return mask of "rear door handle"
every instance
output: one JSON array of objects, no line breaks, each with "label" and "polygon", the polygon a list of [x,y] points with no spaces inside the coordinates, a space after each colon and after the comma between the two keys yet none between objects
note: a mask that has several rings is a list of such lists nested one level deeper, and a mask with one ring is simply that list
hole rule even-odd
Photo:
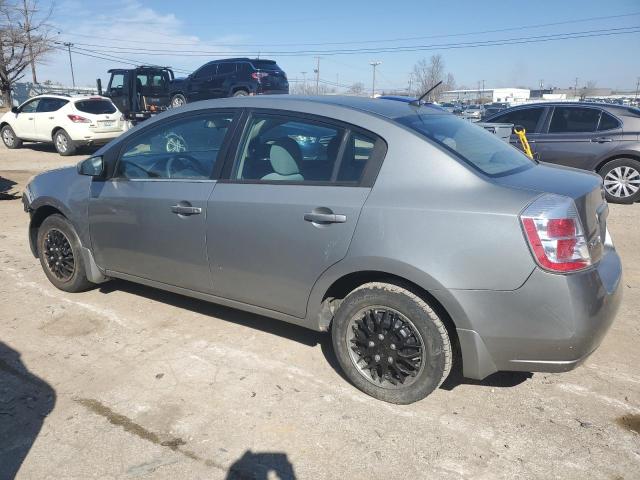
[{"label": "rear door handle", "polygon": [[203,210],[199,207],[187,206],[177,204],[171,207],[171,211],[176,214],[183,215],[194,215],[201,214]]},{"label": "rear door handle", "polygon": [[592,137],[591,142],[598,143],[603,143],[612,142],[613,140],[612,138],[608,137],[596,137],[598,138],[593,138]]},{"label": "rear door handle", "polygon": [[346,215],[329,213],[304,213],[304,220],[310,222],[322,224],[335,223],[346,223],[347,219]]}]

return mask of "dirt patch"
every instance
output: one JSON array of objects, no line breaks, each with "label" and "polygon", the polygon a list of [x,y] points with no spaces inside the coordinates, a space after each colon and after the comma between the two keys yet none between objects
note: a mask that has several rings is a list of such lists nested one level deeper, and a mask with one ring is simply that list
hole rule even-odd
[{"label": "dirt patch", "polygon": [[96,332],[102,329],[104,325],[102,321],[86,315],[78,314],[65,313],[39,328],[48,335],[70,337],[76,337],[88,335]]},{"label": "dirt patch", "polygon": [[640,434],[640,415],[629,414],[631,415],[626,415],[621,417],[617,419],[616,423],[624,428],[637,434]]}]

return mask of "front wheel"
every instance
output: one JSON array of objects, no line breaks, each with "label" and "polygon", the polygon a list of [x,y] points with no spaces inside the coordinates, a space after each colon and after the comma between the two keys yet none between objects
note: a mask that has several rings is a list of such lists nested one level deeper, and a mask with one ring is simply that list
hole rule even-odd
[{"label": "front wheel", "polygon": [[182,106],[186,104],[187,102],[186,97],[181,94],[177,94],[172,97],[171,102],[171,107],[173,108],[177,108]]},{"label": "front wheel", "polygon": [[609,162],[602,167],[599,172],[603,180],[606,198],[608,202],[628,204],[632,203],[640,199],[640,162],[630,158],[619,158]]},{"label": "front wheel", "polygon": [[65,130],[61,129],[55,133],[53,137],[54,145],[58,153],[62,156],[69,156],[74,154],[77,148],[76,144],[73,141],[69,136]]},{"label": "front wheel", "polygon": [[409,404],[424,398],[441,385],[450,372],[452,361],[451,343],[445,326],[439,317],[424,300],[408,290],[397,285],[385,283],[368,283],[351,292],[340,305],[333,320],[332,329],[333,346],[339,363],[347,376],[357,388],[378,399],[397,404]]},{"label": "front wheel", "polygon": [[244,90],[238,90],[232,94],[233,97],[248,96],[248,92]]},{"label": "front wheel", "polygon": [[82,259],[80,242],[72,225],[66,218],[57,213],[46,218],[38,229],[37,240],[38,255],[44,272],[51,283],[60,290],[71,292],[79,292],[89,289],[94,285],[87,279],[84,263]]},{"label": "front wheel", "polygon": [[15,133],[9,125],[5,125],[2,129],[0,134],[1,134],[3,142],[8,149],[14,149],[22,147],[22,140],[16,137]]}]

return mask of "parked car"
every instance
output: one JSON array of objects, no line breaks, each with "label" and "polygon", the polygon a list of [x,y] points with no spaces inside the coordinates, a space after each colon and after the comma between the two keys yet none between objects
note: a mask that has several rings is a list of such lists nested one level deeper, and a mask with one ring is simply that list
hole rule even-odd
[{"label": "parked car", "polygon": [[485,106],[482,112],[482,118],[483,120],[487,118],[489,118],[500,112],[505,110],[507,107],[499,105],[488,105],[490,106]]},{"label": "parked car", "polygon": [[289,86],[286,74],[274,60],[241,58],[232,58],[228,59],[212,61],[204,65],[184,79],[176,79],[172,84],[171,105],[176,108],[189,102],[217,98],[237,96],[272,94],[289,94]]},{"label": "parked car", "polygon": [[73,155],[80,146],[104,144],[122,134],[126,128],[123,116],[108,98],[97,96],[40,95],[29,99],[18,107],[14,107],[0,118],[0,134],[6,147],[12,149],[21,147],[23,141],[53,143],[58,153],[63,156]]},{"label": "parked car", "polygon": [[139,66],[131,69],[112,69],[108,71],[110,75],[106,90],[102,94],[102,84],[98,81],[98,93],[111,99],[127,120],[135,124],[167,109],[170,105],[171,96],[170,89],[171,82],[175,79],[173,71],[169,67],[146,66]]},{"label": "parked car", "polygon": [[[527,137],[534,154],[543,162],[554,163],[596,172],[603,178],[606,197],[609,202],[622,203],[631,203],[640,199],[640,109],[599,103],[576,103],[560,102],[535,104],[511,108],[486,119],[485,123],[511,123],[525,128]],[[515,145],[520,145],[514,134],[511,141]]]},{"label": "parked car", "polygon": [[462,113],[462,117],[474,121],[479,121],[482,117],[484,109],[481,105],[468,105]]},{"label": "parked car", "polygon": [[[63,291],[78,292],[111,278],[120,278],[275,318],[320,331],[331,331],[336,356],[347,377],[361,390],[386,402],[409,403],[425,397],[442,383],[455,363],[468,378],[481,379],[499,370],[564,372],[577,366],[596,349],[611,324],[621,299],[621,264],[606,227],[608,211],[597,174],[537,163],[476,125],[428,105],[416,106],[404,102],[353,97],[279,97],[239,98],[201,102],[163,113],[131,130],[74,167],[38,174],[25,188],[23,203],[30,214],[29,241],[49,280]],[[312,154],[304,154],[306,143],[316,144]]]}]

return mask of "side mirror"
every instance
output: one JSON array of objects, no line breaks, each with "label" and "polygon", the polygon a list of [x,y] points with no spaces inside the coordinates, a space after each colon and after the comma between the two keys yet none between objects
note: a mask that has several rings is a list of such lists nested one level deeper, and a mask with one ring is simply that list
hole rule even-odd
[{"label": "side mirror", "polygon": [[99,177],[103,175],[104,171],[104,165],[103,158],[100,156],[96,157],[92,157],[88,159],[82,161],[77,164],[77,170],[80,175],[84,175],[94,177]]},{"label": "side mirror", "polygon": [[11,108],[11,112],[18,115],[19,111],[18,107],[14,106]]}]

